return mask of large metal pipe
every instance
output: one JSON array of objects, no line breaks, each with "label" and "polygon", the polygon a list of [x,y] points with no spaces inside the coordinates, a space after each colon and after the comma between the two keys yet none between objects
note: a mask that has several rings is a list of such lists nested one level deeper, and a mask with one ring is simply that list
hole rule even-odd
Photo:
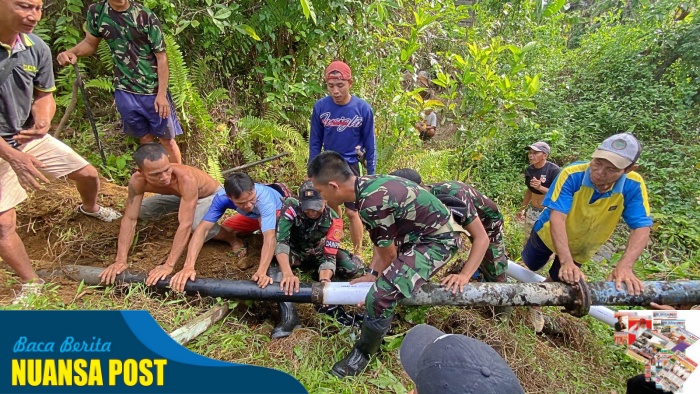
[{"label": "large metal pipe", "polygon": [[[302,286],[299,292],[291,296],[287,296],[279,289],[279,285],[270,285],[263,289],[259,288],[255,282],[248,280],[240,280],[236,281],[207,278],[199,278],[194,281],[188,280],[185,286],[185,292],[189,294],[199,294],[203,296],[219,297],[233,299],[287,301],[302,303],[313,303],[312,292],[312,286]],[[100,285],[101,281],[99,275],[105,268],[75,265],[63,267],[63,273],[72,279],[78,281],[84,281],[86,285]],[[116,283],[144,283],[148,275],[125,271],[116,276]],[[154,287],[161,289],[169,289],[170,276],[163,280],[159,280]]]},{"label": "large metal pipe", "polygon": [[644,291],[638,296],[630,296],[624,291],[616,291],[614,282],[596,282],[588,283],[588,289],[591,295],[591,304],[606,305],[646,306],[653,302],[662,305],[695,305],[700,304],[700,281],[676,281],[670,282],[655,281],[651,282],[642,282],[644,285]]},{"label": "large metal pipe", "polygon": [[[507,271],[506,270],[507,275],[521,282],[543,282],[546,278],[509,260],[509,265]],[[614,326],[617,321],[614,315],[614,311],[606,307],[598,305],[594,305],[590,307],[589,315],[594,318],[603,322],[610,326]]]},{"label": "large metal pipe", "polygon": [[[405,305],[443,305],[472,306],[501,305],[524,306],[538,305],[545,306],[564,306],[580,315],[588,313],[591,304],[606,305],[648,305],[652,302],[674,305],[689,304],[700,304],[700,281],[681,281],[677,282],[644,282],[644,292],[638,296],[629,295],[626,290],[616,290],[613,282],[603,282],[583,283],[575,286],[559,283],[548,282],[511,284],[507,283],[471,283],[464,288],[464,292],[455,294],[434,283],[426,283],[417,290],[411,298],[401,301]],[[247,280],[198,279],[194,281],[188,281],[185,287],[186,293],[223,298],[296,302],[301,303],[334,304],[356,304],[364,300],[372,283],[363,283],[352,286],[344,282],[301,284],[299,292],[290,296],[283,293],[276,284],[260,289],[254,282]],[[82,280],[89,285],[100,285],[99,275],[103,268],[83,266],[71,266],[64,269],[65,274],[76,280]],[[143,283],[147,275],[125,272],[117,276],[117,283]],[[169,279],[158,281],[156,288],[168,288]]]}]

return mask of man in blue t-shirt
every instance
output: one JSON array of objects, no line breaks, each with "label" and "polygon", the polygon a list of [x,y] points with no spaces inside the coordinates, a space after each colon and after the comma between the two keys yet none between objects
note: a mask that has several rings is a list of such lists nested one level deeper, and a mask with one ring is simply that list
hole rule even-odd
[{"label": "man in blue t-shirt", "polygon": [[[349,93],[353,83],[350,66],[341,61],[334,61],[327,68],[325,72],[325,80],[329,95],[315,103],[311,118],[309,158],[309,163],[323,150],[334,151],[340,154],[349,165],[355,176],[375,174],[376,160],[376,144],[374,130],[374,121],[372,107],[365,101]],[[345,203],[355,255],[361,254],[362,240],[362,224],[354,203]],[[360,161],[358,157],[358,152],[364,152],[364,158],[366,162],[366,174],[360,174]],[[332,207],[339,214],[339,207]]]},{"label": "man in blue t-shirt", "polygon": [[192,235],[183,269],[171,278],[170,287],[177,291],[183,291],[187,280],[195,280],[196,274],[194,269],[198,255],[204,243],[206,236],[228,209],[233,209],[238,213],[222,223],[221,228],[231,239],[226,239],[232,246],[239,257],[244,256],[247,245],[238,238],[239,234],[251,234],[259,229],[263,235],[263,242],[258,269],[253,275],[251,279],[257,283],[259,287],[264,288],[273,283],[273,279],[268,275],[268,269],[273,258],[276,244],[276,225],[277,217],[282,206],[282,196],[279,192],[268,186],[256,183],[245,173],[233,173],[227,177],[224,183],[224,190],[217,193],[212,202],[208,211],[197,228]]}]

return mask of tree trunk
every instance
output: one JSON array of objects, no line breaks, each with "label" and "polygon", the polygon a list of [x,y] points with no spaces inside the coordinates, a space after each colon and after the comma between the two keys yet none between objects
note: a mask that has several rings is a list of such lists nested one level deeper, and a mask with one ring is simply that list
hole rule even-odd
[{"label": "tree trunk", "polygon": [[71,100],[64,113],[54,133],[54,138],[60,139],[63,133],[63,130],[68,119],[74,110],[77,103],[77,98],[79,81],[76,77],[72,87],[72,91]]}]

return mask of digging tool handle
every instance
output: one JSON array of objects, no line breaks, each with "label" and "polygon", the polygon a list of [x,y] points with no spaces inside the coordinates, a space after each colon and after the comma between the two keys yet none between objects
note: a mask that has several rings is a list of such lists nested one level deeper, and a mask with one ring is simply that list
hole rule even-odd
[{"label": "digging tool handle", "polygon": [[366,175],[364,174],[365,172],[367,167],[367,163],[365,155],[366,151],[360,146],[359,145],[355,147],[355,151],[358,161],[358,166],[360,169],[360,175]]},{"label": "digging tool handle", "polygon": [[280,158],[289,155],[289,152],[285,152],[280,154],[253,162],[229,169],[222,172],[222,175],[226,175],[234,172],[249,168],[260,164]]},{"label": "digging tool handle", "polygon": [[106,168],[107,165],[107,160],[102,146],[99,137],[94,118],[88,99],[84,86],[83,80],[80,72],[77,63],[73,64],[73,65],[76,76],[81,94],[84,102],[86,111],[93,133],[95,137],[97,146],[103,163]]}]

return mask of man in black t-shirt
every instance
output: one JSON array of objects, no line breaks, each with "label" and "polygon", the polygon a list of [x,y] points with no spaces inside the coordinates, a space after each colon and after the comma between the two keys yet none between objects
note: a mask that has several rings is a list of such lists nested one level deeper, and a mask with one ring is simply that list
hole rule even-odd
[{"label": "man in black t-shirt", "polygon": [[547,192],[560,171],[559,166],[547,160],[550,150],[550,146],[545,142],[539,141],[525,148],[528,152],[528,157],[530,164],[525,171],[525,184],[527,187],[518,217],[525,222],[525,239],[527,240],[537,219],[544,208],[542,203]]},{"label": "man in black t-shirt", "polygon": [[[547,160],[551,150],[549,145],[545,142],[539,141],[525,148],[528,152],[528,159],[530,164],[525,171],[525,184],[527,187],[525,194],[518,216],[519,219],[524,221],[525,242],[527,241],[535,223],[545,207],[542,204],[547,193],[561,169],[555,164]],[[534,307],[530,309],[530,320],[536,332],[540,332],[544,326],[545,320],[540,308]]]}]

